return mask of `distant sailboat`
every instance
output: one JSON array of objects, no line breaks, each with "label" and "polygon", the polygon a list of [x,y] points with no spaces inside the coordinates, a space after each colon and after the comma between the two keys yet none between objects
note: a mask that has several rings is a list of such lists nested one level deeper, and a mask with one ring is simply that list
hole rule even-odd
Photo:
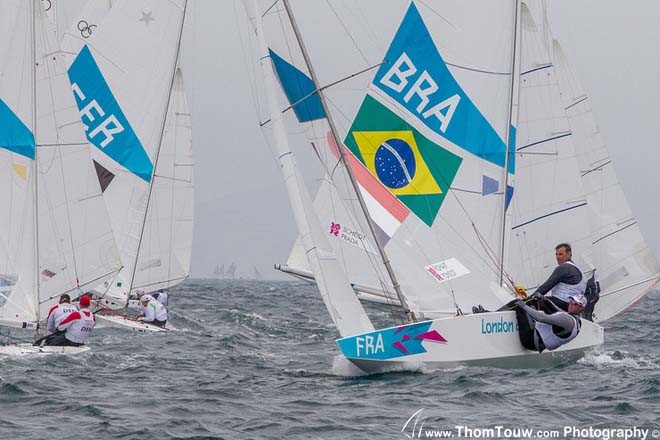
[{"label": "distant sailboat", "polygon": [[236,279],[236,273],[237,267],[235,262],[232,262],[227,271],[227,278],[230,279]]},{"label": "distant sailboat", "polygon": [[[91,147],[85,136],[66,74],[66,59],[47,20],[41,0],[9,0],[0,2],[0,72],[0,173],[0,204],[5,207],[0,214],[0,325],[38,330],[39,321],[45,318],[51,306],[57,303],[60,295],[66,293],[74,298],[106,279],[113,279],[121,268],[118,251],[90,157]],[[70,353],[84,351],[87,347],[35,347],[15,344],[0,347],[0,352],[7,354],[46,352]]]},{"label": "distant sailboat", "polygon": [[[300,235],[300,243],[327,308],[342,338],[336,341],[345,357],[367,372],[422,365],[445,366],[472,364],[511,366],[545,366],[575,358],[603,342],[603,329],[585,320],[576,339],[552,352],[537,353],[521,347],[514,311],[466,315],[462,311],[479,302],[494,309],[514,297],[512,280],[507,274],[513,183],[518,169],[511,148],[515,145],[518,107],[523,105],[519,83],[521,64],[521,18],[526,14],[519,2],[443,1],[442,15],[419,2],[388,2],[379,17],[377,33],[336,4],[331,14],[318,5],[296,3],[297,14],[285,0],[263,14],[266,4],[253,15],[262,40],[261,17],[270,21],[268,30],[280,36],[268,50],[262,42],[261,61],[267,84],[272,85],[274,72],[291,106],[283,112],[269,86],[270,122],[278,149],[281,169]],[[311,203],[285,134],[284,119],[309,134],[323,167],[320,194],[325,191],[326,203]],[[376,331],[352,290],[357,282],[395,298],[406,320],[398,325]],[[333,51],[324,53],[323,38],[304,39],[294,20],[298,13],[310,21],[338,15]],[[315,44],[317,63],[324,68],[326,87],[318,82],[306,44]],[[377,35],[394,35],[386,51],[371,41]],[[339,38],[353,22],[351,38]],[[311,79],[295,65],[304,65]]]},{"label": "distant sailboat", "polygon": [[254,280],[258,281],[262,281],[263,280],[263,276],[260,272],[256,266],[254,266]]},{"label": "distant sailboat", "polygon": [[220,265],[216,265],[216,266],[213,272],[216,278],[222,279],[225,277],[225,273],[224,264]]}]

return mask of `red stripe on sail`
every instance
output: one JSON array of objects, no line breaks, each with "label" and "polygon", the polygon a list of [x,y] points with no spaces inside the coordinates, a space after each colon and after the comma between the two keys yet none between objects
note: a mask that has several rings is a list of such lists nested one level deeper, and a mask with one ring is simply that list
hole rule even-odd
[{"label": "red stripe on sail", "polygon": [[[344,146],[344,151],[354,175],[359,184],[391,214],[395,219],[401,223],[404,221],[410,212],[408,208],[401,202],[378,181],[371,173],[355,156],[349,149]],[[328,133],[327,137],[330,149],[335,157],[339,159],[339,150],[331,133]]]}]

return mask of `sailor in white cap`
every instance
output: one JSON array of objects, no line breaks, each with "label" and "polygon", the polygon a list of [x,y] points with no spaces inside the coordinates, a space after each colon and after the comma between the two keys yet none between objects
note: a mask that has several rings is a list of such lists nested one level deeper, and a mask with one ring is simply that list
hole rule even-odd
[{"label": "sailor in white cap", "polygon": [[140,315],[137,320],[141,321],[161,327],[165,327],[168,317],[168,313],[166,308],[149,294],[145,294],[140,296]]}]

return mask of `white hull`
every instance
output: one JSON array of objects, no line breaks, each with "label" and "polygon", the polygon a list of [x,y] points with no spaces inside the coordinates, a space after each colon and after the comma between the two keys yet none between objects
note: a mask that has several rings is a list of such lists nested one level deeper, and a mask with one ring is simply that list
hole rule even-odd
[{"label": "white hull", "polygon": [[48,354],[62,354],[73,355],[85,352],[90,350],[90,347],[86,346],[75,347],[73,346],[37,346],[27,343],[20,344],[16,344],[0,345],[0,355],[8,355],[15,356],[19,355]]},{"label": "white hull", "polygon": [[130,318],[118,315],[104,315],[96,314],[97,321],[107,327],[111,327],[129,329],[140,332],[164,332],[169,331],[169,329],[134,320]]},{"label": "white hull", "polygon": [[509,368],[542,368],[568,362],[574,362],[594,347],[602,345],[604,338],[603,328],[598,325],[583,319],[580,333],[574,340],[552,352],[546,350],[541,354],[525,349],[520,343],[515,312],[505,311],[468,315],[439,319],[383,329],[377,331],[339,339],[337,342],[344,355],[365,372],[377,372],[414,369],[421,367],[440,368],[449,368],[462,365],[478,365]]}]

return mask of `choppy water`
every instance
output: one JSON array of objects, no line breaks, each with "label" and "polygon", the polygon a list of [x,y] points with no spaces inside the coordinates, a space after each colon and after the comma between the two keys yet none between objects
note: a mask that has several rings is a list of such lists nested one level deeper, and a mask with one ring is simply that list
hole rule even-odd
[{"label": "choppy water", "polygon": [[[314,287],[304,283],[190,280],[171,292],[172,322],[180,331],[163,334],[134,334],[116,329],[97,329],[91,340],[92,351],[75,357],[58,355],[0,358],[0,439],[120,438],[135,439],[212,439],[285,438],[290,439],[407,438],[401,431],[408,418],[420,408],[425,428],[445,429],[460,425],[476,428],[497,426],[560,430],[563,437],[563,426],[660,429],[660,296],[656,291],[626,315],[606,324],[606,345],[576,364],[541,370],[506,370],[474,367],[361,376],[340,356],[334,341],[337,335]],[[385,324],[390,314],[377,306],[369,311]]]}]

